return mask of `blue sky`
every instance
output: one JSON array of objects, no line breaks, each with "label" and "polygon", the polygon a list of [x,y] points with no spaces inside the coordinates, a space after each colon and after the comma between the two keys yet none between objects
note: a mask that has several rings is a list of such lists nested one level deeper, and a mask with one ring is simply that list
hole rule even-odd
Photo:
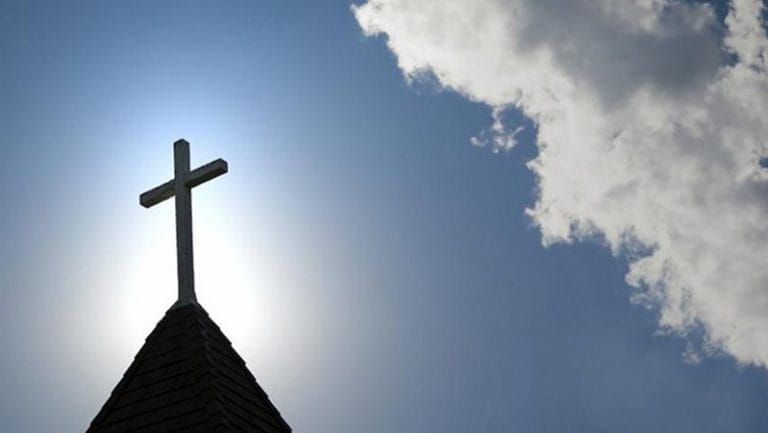
[{"label": "blue sky", "polygon": [[632,256],[613,256],[599,235],[584,241],[543,246],[541,226],[524,211],[536,204],[539,185],[527,163],[538,156],[536,124],[523,112],[509,107],[501,115],[504,125],[523,126],[515,147],[498,152],[469,142],[492,124],[492,108],[479,89],[454,87],[435,65],[436,77],[407,84],[402,47],[386,45],[387,37],[366,37],[347,1],[215,2],[3,1],[1,12],[0,203],[1,267],[0,430],[20,433],[83,432],[176,294],[172,207],[169,203],[147,210],[138,205],[138,195],[172,176],[172,141],[182,137],[190,141],[193,166],[221,156],[230,163],[230,173],[193,192],[198,299],[231,340],[290,425],[298,432],[603,432],[748,433],[768,430],[768,377],[760,367],[733,360],[742,353],[728,347],[691,365],[683,356],[706,330],[688,329],[689,338],[659,331],[660,309],[629,302],[639,289],[624,282]]}]

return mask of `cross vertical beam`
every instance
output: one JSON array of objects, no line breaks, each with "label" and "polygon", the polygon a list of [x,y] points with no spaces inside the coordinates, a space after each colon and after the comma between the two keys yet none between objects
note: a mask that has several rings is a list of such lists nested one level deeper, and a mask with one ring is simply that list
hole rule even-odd
[{"label": "cross vertical beam", "polygon": [[189,144],[186,140],[180,139],[174,143],[174,179],[171,180],[140,195],[140,204],[147,208],[175,196],[176,230],[177,260],[178,288],[178,299],[174,306],[181,306],[196,302],[195,287],[194,280],[192,226],[191,189],[207,181],[226,173],[228,169],[227,162],[221,159],[217,159],[194,170],[190,170],[190,155]]},{"label": "cross vertical beam", "polygon": [[174,143],[174,168],[175,174],[174,183],[176,223],[177,264],[178,282],[178,302],[185,305],[191,302],[196,302],[194,283],[194,273],[192,229],[191,189],[185,185],[190,171],[190,156],[189,143],[184,140],[179,140]]}]

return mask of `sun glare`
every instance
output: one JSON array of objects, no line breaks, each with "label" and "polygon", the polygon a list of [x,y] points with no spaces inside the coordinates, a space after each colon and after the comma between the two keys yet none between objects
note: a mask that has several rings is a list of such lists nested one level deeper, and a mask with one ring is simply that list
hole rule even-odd
[{"label": "sun glare", "polygon": [[[195,279],[197,299],[237,348],[256,350],[273,338],[272,332],[277,306],[271,299],[274,286],[270,274],[256,258],[257,254],[244,250],[242,240],[236,237],[229,220],[220,213],[201,211],[195,215],[194,229]],[[136,348],[177,298],[176,256],[173,207],[164,203],[156,209],[162,215],[154,215],[145,230],[146,237],[139,245],[139,250],[133,256],[139,258],[130,268],[125,290],[126,299],[120,304],[119,319],[122,338]],[[203,206],[203,200],[198,200],[199,208]]]}]

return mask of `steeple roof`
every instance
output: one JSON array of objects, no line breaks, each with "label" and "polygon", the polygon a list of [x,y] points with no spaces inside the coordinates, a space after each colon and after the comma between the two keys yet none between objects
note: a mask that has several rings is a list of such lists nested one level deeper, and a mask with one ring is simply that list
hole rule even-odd
[{"label": "steeple roof", "polygon": [[149,336],[109,398],[93,421],[86,433],[117,432],[238,432],[287,433],[292,431],[219,328],[209,317],[206,311],[197,303],[191,303],[170,309]]}]

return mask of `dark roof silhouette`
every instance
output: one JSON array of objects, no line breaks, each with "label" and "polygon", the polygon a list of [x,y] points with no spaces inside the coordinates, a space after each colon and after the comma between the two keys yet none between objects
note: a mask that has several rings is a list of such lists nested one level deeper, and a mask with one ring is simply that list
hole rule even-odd
[{"label": "dark roof silhouette", "polygon": [[171,308],[151,333],[109,398],[93,421],[86,433],[117,432],[232,432],[287,433],[291,430],[224,335],[200,305],[192,303],[180,307]]}]

